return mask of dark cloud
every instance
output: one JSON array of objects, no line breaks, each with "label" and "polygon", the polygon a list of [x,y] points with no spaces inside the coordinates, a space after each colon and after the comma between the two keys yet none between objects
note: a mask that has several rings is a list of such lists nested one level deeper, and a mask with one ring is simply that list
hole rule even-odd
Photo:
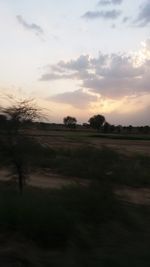
[{"label": "dark cloud", "polygon": [[68,104],[74,107],[79,109],[83,109],[88,108],[91,102],[93,102],[97,101],[97,97],[88,93],[89,92],[85,92],[81,89],[71,92],[67,92],[60,94],[58,94],[48,98],[48,100],[58,103],[61,103]]},{"label": "dark cloud", "polygon": [[123,24],[124,23],[125,23],[129,21],[130,19],[130,17],[126,16],[122,19]]},{"label": "dark cloud", "polygon": [[70,78],[75,79],[75,73],[71,74],[65,74],[63,73],[62,75],[57,73],[46,73],[45,75],[44,73],[40,79],[40,81],[48,81],[53,80],[68,79],[72,79]]},{"label": "dark cloud", "polygon": [[113,23],[111,26],[112,29],[115,29],[116,27],[115,23],[114,25]]},{"label": "dark cloud", "polygon": [[119,111],[115,111],[110,113],[104,114],[104,115],[108,118],[106,119],[112,123],[120,125],[130,125],[137,126],[146,125],[150,125],[150,117],[149,115],[150,105],[143,108],[138,111],[132,112],[134,111],[127,113],[120,113]]},{"label": "dark cloud", "polygon": [[[87,55],[82,55],[76,59],[71,60],[66,62],[62,60],[55,65],[49,66],[49,71],[42,75],[41,80],[46,81],[61,79],[74,79],[79,82],[82,88],[87,88],[91,91],[99,94],[105,97],[116,98],[135,94],[146,93],[146,92],[150,93],[150,60],[146,60],[139,66],[134,65],[133,57],[125,54],[124,55],[120,54],[99,54],[99,56],[94,58]],[[147,42],[147,48],[149,52],[150,50],[149,39]]]},{"label": "dark cloud", "polygon": [[124,1],[122,0],[100,0],[98,4],[99,5],[105,6],[113,4],[114,5],[119,5]]},{"label": "dark cloud", "polygon": [[89,11],[85,13],[82,17],[82,18],[92,20],[97,19],[101,19],[110,20],[108,19],[114,20],[118,18],[121,14],[122,12],[119,10],[112,9],[114,10],[104,11]]},{"label": "dark cloud", "polygon": [[89,55],[81,55],[80,57],[74,60],[71,60],[67,62],[63,61],[58,62],[58,64],[57,65],[49,66],[49,72],[42,75],[43,76],[39,79],[43,81],[62,79],[83,79],[88,75],[87,70],[89,67],[90,62],[90,58]]},{"label": "dark cloud", "polygon": [[140,10],[137,18],[134,22],[134,24],[135,24],[140,27],[142,27],[147,26],[150,22],[150,1],[148,0],[145,4],[140,7]]},{"label": "dark cloud", "polygon": [[18,15],[19,16],[16,16],[18,22],[26,29],[33,32],[37,35],[43,35],[44,33],[43,29],[38,25],[34,23],[32,23],[30,24],[25,21],[22,16]]},{"label": "dark cloud", "polygon": [[131,57],[113,54],[106,60],[106,64],[102,67],[100,64],[96,67],[95,72],[95,77],[93,78],[88,78],[83,80],[83,87],[89,88],[90,89],[95,92],[99,93],[104,96],[112,98],[122,97],[123,96],[137,93],[150,91],[149,84],[149,79],[147,76],[147,71],[150,75],[150,68],[145,66],[137,67],[134,66]]}]

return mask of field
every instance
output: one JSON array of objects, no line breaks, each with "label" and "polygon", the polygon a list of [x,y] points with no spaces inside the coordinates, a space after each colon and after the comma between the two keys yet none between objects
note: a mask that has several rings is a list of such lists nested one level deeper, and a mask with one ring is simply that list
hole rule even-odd
[{"label": "field", "polygon": [[139,152],[140,154],[140,152],[144,154],[150,154],[150,135],[130,135],[108,134],[100,134],[94,131],[81,131],[77,130],[67,131],[59,130],[61,131],[42,131],[36,130],[38,131],[34,131],[27,133],[31,136],[36,136],[36,137],[41,143],[50,146],[48,145],[55,147],[79,147],[85,145],[89,146],[90,145],[99,148],[102,146],[106,146],[110,148],[114,148],[124,153],[126,151],[130,153]]},{"label": "field", "polygon": [[27,133],[31,140],[30,151],[24,149],[23,159],[29,163],[29,176],[22,195],[19,193],[17,184],[14,179],[9,179],[13,169],[3,160],[5,156],[1,155],[1,161],[0,218],[1,229],[0,234],[0,260],[1,266],[73,266],[124,266],[150,266],[150,260],[149,250],[150,244],[150,232],[149,228],[150,216],[150,141],[148,136],[107,136],[101,136],[93,131],[35,131]]}]

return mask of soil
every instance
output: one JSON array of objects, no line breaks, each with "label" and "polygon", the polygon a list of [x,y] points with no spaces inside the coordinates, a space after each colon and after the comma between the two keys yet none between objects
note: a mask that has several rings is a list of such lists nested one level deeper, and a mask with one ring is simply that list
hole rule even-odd
[{"label": "soil", "polygon": [[[42,172],[32,173],[27,183],[31,186],[45,189],[48,188],[52,189],[53,188],[60,189],[64,186],[75,184],[79,185],[86,186],[89,184],[89,180],[82,179],[76,178],[78,177],[71,178],[60,175],[47,170],[47,172]],[[134,204],[146,205],[150,205],[150,188],[133,188],[125,186],[123,187],[117,188],[115,191],[116,195],[123,200]],[[8,171],[4,170],[0,170],[0,180],[3,181],[7,181],[10,179]]]}]

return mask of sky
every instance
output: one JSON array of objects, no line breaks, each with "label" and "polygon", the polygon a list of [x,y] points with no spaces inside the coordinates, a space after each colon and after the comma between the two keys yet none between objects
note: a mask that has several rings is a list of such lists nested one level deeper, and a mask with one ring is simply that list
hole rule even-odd
[{"label": "sky", "polygon": [[133,125],[150,125],[150,0],[144,0],[54,0],[0,0],[0,91],[1,103],[4,95],[11,94],[18,97],[22,96],[27,97],[34,98],[40,106],[47,110],[49,122],[62,122],[64,117],[68,115],[76,117],[79,123],[87,122],[90,117],[96,114],[100,114],[104,115],[107,121],[112,124]]}]

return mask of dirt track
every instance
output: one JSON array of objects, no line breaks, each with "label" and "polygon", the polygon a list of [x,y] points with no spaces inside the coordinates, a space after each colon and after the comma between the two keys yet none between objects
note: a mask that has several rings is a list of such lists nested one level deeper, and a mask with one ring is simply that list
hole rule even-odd
[{"label": "dirt track", "polygon": [[114,149],[123,153],[132,154],[137,153],[150,155],[150,140],[126,140],[112,139],[96,137],[82,136],[82,134],[78,140],[78,136],[73,135],[72,137],[67,136],[63,136],[60,134],[55,134],[57,135],[38,136],[37,138],[40,142],[41,144],[45,144],[45,146],[47,146],[57,148],[69,148],[67,147],[77,148],[83,146],[93,146],[97,148],[104,146]]},{"label": "dirt track", "polygon": [[[44,172],[40,172],[32,173],[27,181],[27,184],[34,187],[45,188],[56,188],[58,189],[63,187],[64,186],[74,184],[84,185],[86,186],[88,182],[89,181],[81,179],[74,177],[76,178],[70,178],[57,174],[53,173],[49,171],[48,173]],[[10,180],[9,173],[9,172],[5,170],[1,170],[0,173],[0,181],[6,181]]]},{"label": "dirt track", "polygon": [[[49,189],[55,188],[59,189],[67,185],[76,184],[80,185],[87,186],[89,182],[88,180],[84,180],[77,178],[70,178],[49,172],[48,174],[44,173],[40,172],[42,173],[35,173],[30,176],[30,178],[27,183],[31,186],[45,189],[47,188],[51,188]],[[116,188],[115,192],[118,197],[130,203],[138,204],[143,205],[150,205],[150,188],[132,188],[123,186],[125,187]],[[8,177],[8,172],[5,170],[1,170],[0,173],[0,180],[3,181],[7,181],[11,178]]]}]

